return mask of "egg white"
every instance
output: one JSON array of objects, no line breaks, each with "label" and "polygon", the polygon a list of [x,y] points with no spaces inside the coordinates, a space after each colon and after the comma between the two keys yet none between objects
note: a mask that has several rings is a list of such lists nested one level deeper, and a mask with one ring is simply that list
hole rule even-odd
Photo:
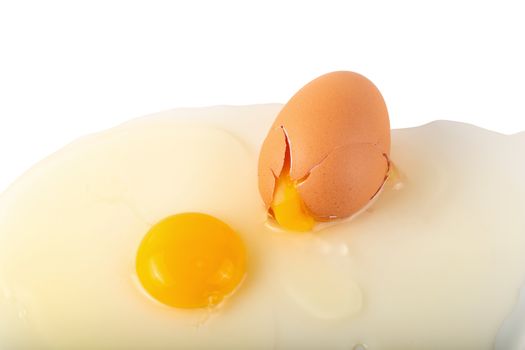
[{"label": "egg white", "polygon": [[[359,344],[367,344],[369,349],[492,349],[499,329],[513,309],[525,277],[525,165],[518,156],[525,150],[525,134],[505,136],[460,123],[436,122],[422,127],[392,131],[392,159],[396,169],[374,203],[354,219],[325,227],[311,234],[282,233],[267,224],[265,212],[257,190],[257,159],[259,147],[281,105],[181,109],[147,117],[77,141],[37,165],[0,197],[0,348],[36,347],[53,349],[156,348],[290,349],[350,349]],[[161,305],[147,295],[138,282],[134,271],[136,250],[150,226],[167,216],[190,210],[211,214],[231,225],[246,243],[248,255],[247,277],[238,290],[216,309],[183,311]]]}]

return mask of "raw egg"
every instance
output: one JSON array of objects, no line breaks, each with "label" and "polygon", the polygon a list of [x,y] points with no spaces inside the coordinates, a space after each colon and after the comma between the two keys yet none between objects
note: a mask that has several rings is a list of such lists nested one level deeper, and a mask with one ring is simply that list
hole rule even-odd
[{"label": "raw egg", "polygon": [[[282,104],[174,110],[143,118],[74,142],[31,169],[0,196],[0,349],[326,349],[409,350],[432,349],[521,350],[525,333],[523,305],[516,307],[525,276],[525,163],[518,161],[525,152],[525,134],[502,135],[465,124],[441,121],[416,128],[393,130],[390,158],[396,164],[375,200],[351,219],[316,227],[321,232],[298,234],[268,226],[267,212],[257,187],[258,159],[263,140],[283,108]],[[281,179],[286,188],[296,180],[292,169],[290,179]],[[283,206],[296,213],[297,200]],[[274,197],[291,198],[296,194],[274,193]]]}]

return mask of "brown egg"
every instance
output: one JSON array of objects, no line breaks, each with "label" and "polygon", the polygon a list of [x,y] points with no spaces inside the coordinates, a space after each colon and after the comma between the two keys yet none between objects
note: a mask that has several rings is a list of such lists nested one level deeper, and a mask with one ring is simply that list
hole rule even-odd
[{"label": "brown egg", "polygon": [[341,71],[326,74],[312,81],[297,92],[283,108],[277,117],[262,146],[259,159],[259,191],[268,209],[273,199],[277,178],[281,175],[285,161],[285,155],[289,146],[290,178],[297,181],[297,189],[310,215],[319,221],[350,216],[364,206],[377,192],[385,181],[389,166],[390,138],[390,127],[387,109],[381,94],[372,82],[363,76],[353,72]]}]

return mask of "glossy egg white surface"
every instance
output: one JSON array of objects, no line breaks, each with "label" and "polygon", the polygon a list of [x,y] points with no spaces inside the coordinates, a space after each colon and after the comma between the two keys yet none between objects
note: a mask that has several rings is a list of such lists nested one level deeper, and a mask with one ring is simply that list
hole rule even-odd
[{"label": "glossy egg white surface", "polygon": [[[0,196],[0,349],[132,349],[192,348],[207,349],[352,349],[361,346],[370,349],[521,349],[523,345],[525,301],[518,303],[519,291],[525,281],[525,134],[502,135],[465,124],[441,121],[415,128],[393,130],[391,156],[394,166],[382,191],[366,209],[350,220],[319,226],[315,232],[304,234],[282,232],[269,222],[257,189],[257,157],[264,137],[282,105],[178,109],[145,117],[104,132],[79,139],[35,166]],[[139,244],[152,225],[167,216],[188,211],[202,212],[215,216],[233,227],[247,245],[248,273],[240,288],[218,307],[210,310],[178,310],[159,304],[145,293],[135,275],[135,257]]]}]

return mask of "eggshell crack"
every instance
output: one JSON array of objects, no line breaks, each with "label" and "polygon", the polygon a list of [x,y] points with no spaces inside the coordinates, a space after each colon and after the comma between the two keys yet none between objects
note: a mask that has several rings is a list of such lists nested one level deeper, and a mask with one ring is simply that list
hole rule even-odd
[{"label": "eggshell crack", "polygon": [[[318,163],[313,165],[300,179],[295,179],[298,183],[298,191],[306,207],[314,218],[318,221],[326,221],[331,219],[348,217],[356,212],[378,193],[386,180],[390,165],[389,158],[376,144],[364,143],[350,143],[336,148],[324,156]],[[268,208],[273,200],[277,179],[281,176],[286,159],[286,154],[289,153],[290,171],[295,166],[291,154],[292,147],[285,129],[282,125],[273,135],[282,135],[282,137],[273,136],[273,141],[281,143],[280,148],[285,148],[280,157],[275,158],[283,161],[275,162],[275,167],[270,169],[271,176],[266,176],[271,190],[268,199]]]},{"label": "eggshell crack", "polygon": [[341,218],[350,216],[364,206],[379,190],[385,181],[389,166],[389,161],[385,156],[375,145],[367,144],[350,144],[337,148],[332,152],[319,164],[312,169],[306,179],[298,185],[298,191],[305,205],[316,220],[323,221],[335,218]]},{"label": "eggshell crack", "polygon": [[285,161],[286,149],[287,145],[285,135],[281,129],[279,132],[270,132],[265,141],[263,146],[273,150],[273,152],[261,152],[259,159],[259,191],[267,209],[269,208],[273,199],[276,183],[276,176],[280,175]]}]

